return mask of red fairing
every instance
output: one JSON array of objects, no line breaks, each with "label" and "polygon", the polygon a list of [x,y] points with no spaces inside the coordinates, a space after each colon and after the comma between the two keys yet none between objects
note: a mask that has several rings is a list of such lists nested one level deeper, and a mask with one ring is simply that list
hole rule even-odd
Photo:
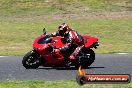
[{"label": "red fairing", "polygon": [[[38,44],[38,40],[39,40],[45,36],[43,35],[41,36],[40,36],[34,40],[33,49],[36,48],[38,48],[43,49],[47,47],[46,45],[48,44]],[[52,41],[53,45],[57,48],[61,48],[63,45],[64,47],[64,45],[61,40],[61,37],[52,37],[53,41],[53,43]]]},{"label": "red fairing", "polygon": [[42,44],[38,44],[38,40],[39,40],[45,36],[44,35],[37,37],[34,41],[33,45],[33,49],[37,48],[40,49],[44,49],[42,48],[46,45]]},{"label": "red fairing", "polygon": [[35,39],[33,46],[33,49],[38,49],[38,53],[44,57],[46,61],[45,65],[44,63],[45,66],[60,65],[62,64],[62,59],[65,57],[61,56],[63,55],[59,53],[61,52],[57,52],[56,54],[50,54],[52,53],[45,50],[45,49],[49,47],[50,44],[52,44],[55,48],[59,48],[65,45],[61,42],[61,37],[53,37],[52,39],[53,41],[51,43],[39,44],[38,45],[38,41],[42,38],[46,36],[47,35],[41,35],[43,36],[39,36],[39,37]]},{"label": "red fairing", "polygon": [[[62,66],[62,62],[64,58],[64,54],[63,56],[59,51],[55,53],[51,53],[53,52],[51,51],[46,50],[50,47],[50,45],[54,46],[54,48],[60,48],[64,46],[65,44],[62,42],[61,37],[51,37],[50,36],[46,34],[46,35],[42,35],[35,39],[33,46],[33,49],[37,49],[37,51],[43,58],[43,60],[44,58],[46,62],[41,65],[46,66]],[[98,39],[94,37],[85,35],[83,35],[85,47],[88,48],[90,48],[91,45],[99,41],[98,40]],[[52,41],[48,40],[51,42],[44,43],[40,44],[42,43],[38,43],[41,39],[46,37],[47,35],[49,37],[49,40],[51,38]],[[50,50],[52,50],[51,48]]]},{"label": "red fairing", "polygon": [[83,35],[85,47],[88,48],[93,44],[97,42],[98,42],[98,38],[92,36],[84,35]]},{"label": "red fairing", "polygon": [[60,48],[66,44],[64,44],[62,43],[61,38],[62,37],[55,37],[51,38],[53,39],[55,43],[54,42],[54,46],[57,48]]}]

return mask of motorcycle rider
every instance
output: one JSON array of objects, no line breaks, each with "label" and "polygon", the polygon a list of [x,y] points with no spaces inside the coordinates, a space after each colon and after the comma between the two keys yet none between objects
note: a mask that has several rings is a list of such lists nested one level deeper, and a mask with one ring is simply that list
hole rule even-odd
[{"label": "motorcycle rider", "polygon": [[62,23],[58,28],[58,31],[55,32],[51,34],[52,37],[59,36],[65,37],[64,38],[66,42],[66,44],[62,47],[58,49],[54,49],[54,52],[58,52],[58,51],[62,52],[66,52],[69,48],[71,48],[72,45],[76,45],[77,46],[73,53],[71,54],[69,58],[71,59],[75,59],[76,57],[76,56],[82,48],[84,45],[83,37],[80,35],[74,30],[69,27],[66,23]]}]

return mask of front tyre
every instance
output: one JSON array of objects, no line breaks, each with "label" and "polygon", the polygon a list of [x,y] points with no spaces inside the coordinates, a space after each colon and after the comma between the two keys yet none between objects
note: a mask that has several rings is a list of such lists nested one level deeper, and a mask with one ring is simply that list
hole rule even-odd
[{"label": "front tyre", "polygon": [[40,55],[34,52],[35,51],[31,51],[27,53],[23,58],[22,62],[23,66],[27,69],[35,69],[39,67],[41,63]]}]

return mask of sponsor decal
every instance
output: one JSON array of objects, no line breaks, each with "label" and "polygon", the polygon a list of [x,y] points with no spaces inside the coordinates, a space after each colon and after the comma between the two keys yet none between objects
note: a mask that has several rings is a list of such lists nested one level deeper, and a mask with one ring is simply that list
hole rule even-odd
[{"label": "sponsor decal", "polygon": [[80,66],[78,70],[78,75],[77,73],[76,79],[77,83],[81,85],[88,83],[130,83],[131,79],[131,76],[128,74],[87,74],[85,70],[80,68],[82,67]]}]

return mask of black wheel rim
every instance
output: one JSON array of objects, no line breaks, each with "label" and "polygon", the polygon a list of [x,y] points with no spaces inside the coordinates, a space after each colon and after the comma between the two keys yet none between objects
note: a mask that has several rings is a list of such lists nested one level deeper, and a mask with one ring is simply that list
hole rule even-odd
[{"label": "black wheel rim", "polygon": [[38,64],[40,62],[39,59],[34,58],[36,57],[30,56],[29,56],[26,62],[27,65],[32,66]]}]

